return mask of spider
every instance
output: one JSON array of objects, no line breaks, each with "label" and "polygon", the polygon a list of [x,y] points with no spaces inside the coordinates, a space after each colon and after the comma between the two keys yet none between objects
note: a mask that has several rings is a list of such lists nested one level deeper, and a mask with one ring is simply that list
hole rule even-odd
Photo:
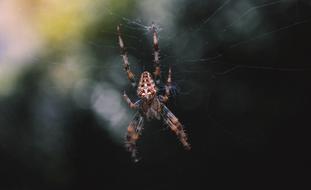
[{"label": "spider", "polygon": [[167,126],[176,134],[179,140],[182,144],[186,150],[190,150],[190,145],[187,140],[187,136],[184,130],[182,125],[177,118],[165,105],[173,91],[173,88],[171,76],[171,68],[169,68],[167,81],[165,85],[164,92],[160,92],[158,87],[156,86],[160,84],[160,76],[161,72],[160,67],[159,53],[160,53],[158,41],[158,37],[157,28],[153,22],[150,28],[153,34],[153,41],[154,69],[153,75],[149,72],[145,70],[141,75],[138,85],[138,87],[136,83],[135,77],[133,73],[130,69],[127,52],[122,38],[120,29],[120,25],[117,26],[118,42],[121,50],[121,56],[123,60],[123,66],[128,78],[131,83],[133,87],[137,87],[137,95],[140,99],[134,103],[133,103],[124,91],[123,97],[131,109],[137,110],[132,121],[128,124],[127,132],[125,138],[125,146],[127,150],[131,153],[131,156],[136,163],[138,161],[137,156],[137,150],[136,143],[140,136],[142,132],[144,120],[156,119],[160,120],[162,118]]}]

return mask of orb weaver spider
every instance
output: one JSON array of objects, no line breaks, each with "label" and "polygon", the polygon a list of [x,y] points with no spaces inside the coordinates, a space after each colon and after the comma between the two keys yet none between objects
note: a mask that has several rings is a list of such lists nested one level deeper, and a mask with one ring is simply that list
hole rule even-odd
[{"label": "orb weaver spider", "polygon": [[125,139],[125,147],[130,153],[135,162],[138,161],[137,156],[137,151],[136,142],[139,138],[141,134],[143,128],[144,118],[148,119],[156,119],[160,120],[162,118],[167,126],[176,134],[179,140],[182,144],[186,150],[190,150],[190,145],[187,141],[187,136],[184,130],[182,125],[177,118],[165,105],[169,98],[172,93],[173,86],[171,76],[171,68],[169,68],[168,77],[164,89],[164,93],[161,94],[157,87],[160,83],[160,76],[161,72],[160,67],[159,53],[160,53],[158,41],[158,37],[157,28],[153,22],[150,28],[153,34],[153,44],[154,66],[155,70],[152,75],[149,71],[145,71],[141,74],[139,82],[137,86],[136,81],[133,73],[130,68],[127,52],[122,38],[120,29],[120,25],[117,26],[118,42],[121,50],[121,56],[123,60],[123,67],[127,75],[127,76],[133,87],[137,87],[137,94],[139,100],[133,103],[124,91],[123,97],[128,104],[131,109],[138,110],[134,116],[133,120],[129,124],[127,129],[127,133]]}]

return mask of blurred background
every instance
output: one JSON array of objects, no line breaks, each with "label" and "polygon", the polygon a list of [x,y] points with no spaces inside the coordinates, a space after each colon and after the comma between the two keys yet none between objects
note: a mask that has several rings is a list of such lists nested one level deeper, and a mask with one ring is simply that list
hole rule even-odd
[{"label": "blurred background", "polygon": [[[311,68],[310,64],[311,24],[311,2],[307,0],[131,0],[78,0],[72,1],[50,0],[0,0],[0,190],[75,189],[204,189],[240,188],[257,189],[292,185],[297,188],[309,179],[304,173],[310,160],[309,152],[310,100]],[[138,76],[144,69],[152,71],[152,35],[148,29],[153,21],[158,25],[160,42],[162,77],[165,81],[168,68],[172,67],[173,79],[179,90],[179,94],[171,99],[168,106],[184,125],[193,148],[190,152],[185,151],[170,130],[160,121],[146,121],[142,137],[138,143],[141,161],[134,164],[123,146],[123,138],[134,113],[121,98],[124,89],[133,101],[137,99],[135,89],[131,88],[124,72],[117,42],[116,25],[121,24],[123,37],[128,50],[131,67]]]}]

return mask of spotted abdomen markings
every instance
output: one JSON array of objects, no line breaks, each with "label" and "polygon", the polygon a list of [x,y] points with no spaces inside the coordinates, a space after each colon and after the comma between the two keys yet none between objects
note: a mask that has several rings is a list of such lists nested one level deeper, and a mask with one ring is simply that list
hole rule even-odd
[{"label": "spotted abdomen markings", "polygon": [[139,83],[137,90],[137,93],[140,98],[150,99],[154,97],[155,96],[157,91],[156,88],[155,84],[150,73],[146,71],[144,71],[141,75]]}]

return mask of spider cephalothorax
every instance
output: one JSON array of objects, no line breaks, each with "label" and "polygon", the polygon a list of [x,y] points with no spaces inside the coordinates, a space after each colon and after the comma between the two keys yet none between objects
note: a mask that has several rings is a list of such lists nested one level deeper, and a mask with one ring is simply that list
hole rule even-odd
[{"label": "spider cephalothorax", "polygon": [[[141,74],[139,82],[137,86],[137,94],[140,99],[137,102],[133,103],[125,93],[123,95],[128,104],[129,104],[130,108],[138,110],[135,115],[133,120],[129,124],[125,141],[126,147],[129,152],[131,152],[133,158],[137,161],[137,155],[136,142],[141,134],[143,126],[144,118],[151,119],[163,119],[164,121],[177,136],[182,144],[186,149],[190,149],[190,145],[187,141],[187,136],[184,131],[182,125],[177,118],[165,105],[169,98],[171,93],[172,85],[171,73],[171,69],[169,69],[168,76],[165,86],[165,91],[162,95],[157,89],[158,89],[156,85],[160,83],[160,75],[161,71],[160,68],[159,53],[158,36],[156,27],[153,23],[151,27],[153,34],[154,64],[155,69],[152,76],[151,72],[145,71]],[[123,59],[123,66],[132,85],[132,86],[136,87],[136,81],[134,75],[130,69],[127,53],[122,39],[120,30],[120,26],[117,27],[119,45],[121,49],[121,55]],[[155,84],[154,79],[156,82]]]}]

